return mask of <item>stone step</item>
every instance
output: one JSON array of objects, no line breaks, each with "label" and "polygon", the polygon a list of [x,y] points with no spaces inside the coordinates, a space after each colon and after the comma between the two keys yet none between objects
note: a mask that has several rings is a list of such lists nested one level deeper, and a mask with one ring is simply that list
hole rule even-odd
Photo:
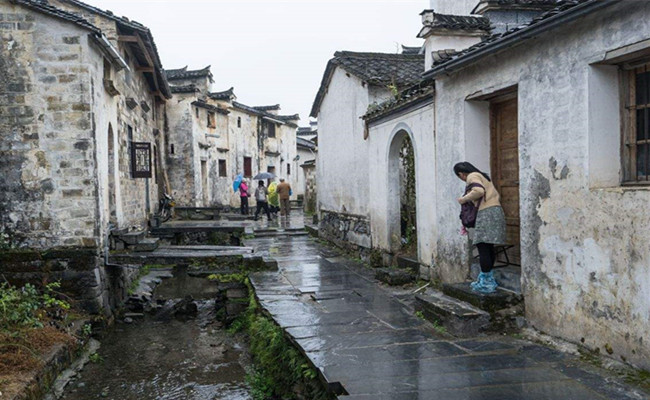
[{"label": "stone step", "polygon": [[513,292],[498,288],[495,293],[487,294],[478,293],[472,290],[470,286],[470,282],[462,282],[464,283],[447,284],[443,284],[442,292],[446,295],[470,304],[480,309],[491,313],[512,307],[522,302],[523,297]]},{"label": "stone step", "polygon": [[409,269],[416,273],[416,275],[419,271],[420,267],[418,260],[407,256],[397,256],[396,258],[398,267],[400,268]]},{"label": "stone step", "polygon": [[131,232],[117,236],[118,239],[124,242],[129,245],[136,245],[146,237],[146,231],[133,231],[135,232]]},{"label": "stone step", "polygon": [[469,304],[448,296],[438,291],[431,290],[424,294],[418,294],[415,298],[415,307],[416,311],[420,311],[424,317],[435,325],[441,325],[450,333],[459,337],[474,337],[486,331],[490,330],[490,314]]},{"label": "stone step", "polygon": [[270,237],[285,236],[297,237],[300,236],[307,236],[308,232],[304,230],[297,231],[293,230],[291,231],[261,231],[263,232],[255,231],[254,234],[256,238]]},{"label": "stone step", "polygon": [[150,252],[156,250],[159,246],[160,240],[157,238],[146,238],[133,245],[128,248],[132,249],[137,252]]},{"label": "stone step", "polygon": [[387,268],[379,268],[375,270],[375,279],[385,283],[392,286],[398,286],[410,283],[415,282],[417,277],[417,273],[409,269]]},{"label": "stone step", "polygon": [[[493,273],[496,280],[500,287],[514,292],[521,295],[521,267],[509,265],[509,266],[494,267]],[[470,276],[475,281],[480,271],[480,264],[473,264],[470,271]]]}]

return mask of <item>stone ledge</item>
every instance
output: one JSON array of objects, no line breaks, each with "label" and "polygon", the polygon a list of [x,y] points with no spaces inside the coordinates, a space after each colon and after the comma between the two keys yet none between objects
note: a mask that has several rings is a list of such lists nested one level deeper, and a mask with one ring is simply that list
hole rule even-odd
[{"label": "stone ledge", "polygon": [[443,284],[442,292],[446,295],[468,303],[476,307],[491,313],[500,310],[512,307],[522,302],[523,300],[522,296],[499,288],[495,293],[487,294],[482,294],[472,291],[469,281],[464,283],[448,284]]}]

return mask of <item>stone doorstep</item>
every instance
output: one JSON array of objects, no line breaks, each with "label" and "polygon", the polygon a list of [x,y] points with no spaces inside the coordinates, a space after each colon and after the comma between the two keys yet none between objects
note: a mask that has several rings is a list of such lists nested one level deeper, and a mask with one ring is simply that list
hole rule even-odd
[{"label": "stone doorstep", "polygon": [[523,297],[513,292],[497,288],[497,292],[489,294],[481,294],[472,290],[468,281],[463,283],[447,284],[443,284],[442,292],[448,296],[470,304],[473,306],[490,313],[509,308],[523,302]]},{"label": "stone doorstep", "polygon": [[422,312],[424,318],[433,323],[441,325],[446,328],[448,332],[455,336],[462,337],[474,337],[485,331],[489,330],[490,326],[490,314],[467,303],[463,302],[437,291],[431,291],[426,294],[419,294],[415,296],[415,310]]},{"label": "stone doorstep", "polygon": [[138,243],[136,244],[132,247],[135,252],[150,252],[156,250],[159,246],[160,240],[157,238],[145,238]]},{"label": "stone doorstep", "polygon": [[117,236],[117,239],[122,241],[129,245],[133,245],[137,244],[146,237],[146,231],[135,231],[137,232],[132,232],[120,235]]},{"label": "stone doorstep", "polygon": [[400,268],[413,270],[412,271],[417,274],[418,273],[420,268],[420,264],[417,259],[414,259],[410,257],[402,256],[397,256],[396,258],[397,262],[397,266]]},{"label": "stone doorstep", "polygon": [[308,233],[305,231],[277,231],[273,232],[256,232],[254,233],[255,237],[263,238],[266,237],[290,236],[308,236]]},{"label": "stone doorstep", "polygon": [[409,269],[383,268],[379,268],[375,270],[375,279],[385,283],[392,286],[398,286],[410,283],[415,282],[417,275],[416,273]]},{"label": "stone doorstep", "polygon": [[[521,295],[521,267],[509,265],[505,266],[498,266],[493,269],[493,273],[496,280],[500,287],[511,291]],[[470,275],[473,280],[476,280],[480,271],[480,267],[479,264],[471,264]]]}]

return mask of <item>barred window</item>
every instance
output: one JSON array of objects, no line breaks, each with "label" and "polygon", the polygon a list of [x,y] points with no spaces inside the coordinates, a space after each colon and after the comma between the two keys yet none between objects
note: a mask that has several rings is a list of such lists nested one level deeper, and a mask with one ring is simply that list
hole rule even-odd
[{"label": "barred window", "polygon": [[625,110],[627,114],[626,128],[623,133],[625,182],[650,183],[650,63],[624,72],[624,89],[627,89]]}]

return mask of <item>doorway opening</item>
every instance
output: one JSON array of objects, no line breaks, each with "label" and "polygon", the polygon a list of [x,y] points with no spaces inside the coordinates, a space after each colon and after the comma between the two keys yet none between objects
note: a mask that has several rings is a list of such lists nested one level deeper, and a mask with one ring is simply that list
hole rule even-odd
[{"label": "doorway opening", "polygon": [[115,157],[114,134],[112,124],[109,122],[108,129],[108,195],[109,217],[109,223],[116,227],[117,227],[117,211],[116,200]]},{"label": "doorway opening", "polygon": [[400,130],[394,137],[389,150],[388,176],[389,210],[388,217],[391,251],[417,259],[417,220],[415,154],[413,143],[408,133],[404,130]]}]

